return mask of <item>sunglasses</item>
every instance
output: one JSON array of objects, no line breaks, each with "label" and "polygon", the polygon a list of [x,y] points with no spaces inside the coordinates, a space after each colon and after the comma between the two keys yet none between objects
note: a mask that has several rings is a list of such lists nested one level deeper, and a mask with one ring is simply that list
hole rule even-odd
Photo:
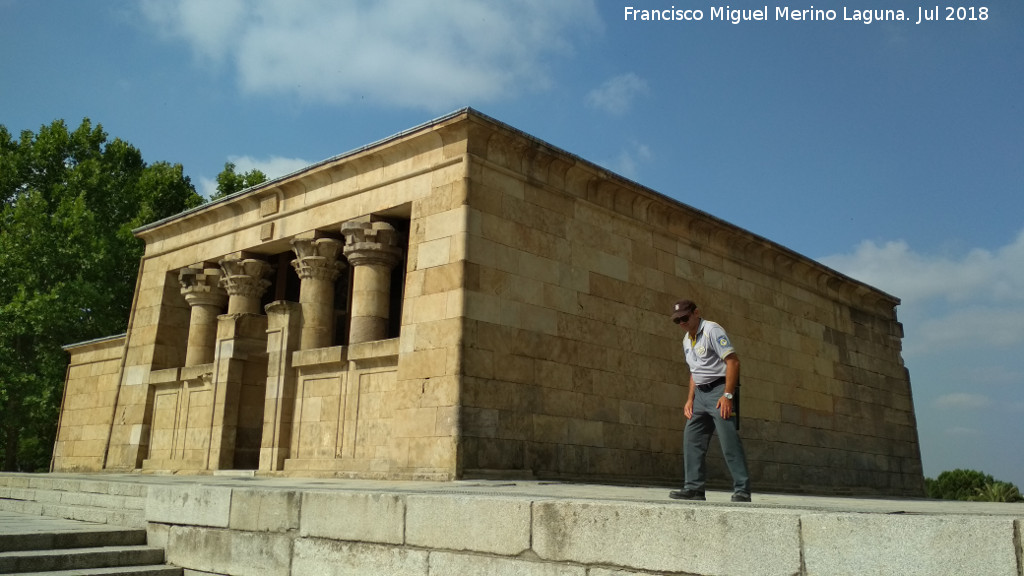
[{"label": "sunglasses", "polygon": [[673,321],[677,324],[688,322],[692,315],[688,314],[677,318]]}]

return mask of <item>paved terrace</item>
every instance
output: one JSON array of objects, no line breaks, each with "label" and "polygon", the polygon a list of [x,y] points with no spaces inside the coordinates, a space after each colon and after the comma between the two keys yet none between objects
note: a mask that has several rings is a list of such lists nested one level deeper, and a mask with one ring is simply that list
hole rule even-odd
[{"label": "paved terrace", "polygon": [[[95,474],[0,475],[0,509],[41,516],[69,518],[147,527],[151,544],[166,547],[168,562],[187,568],[186,574],[274,574],[304,576],[308,574],[413,574],[419,576],[477,574],[607,576],[692,575],[968,574],[1022,576],[1024,504],[979,503],[910,499],[828,497],[755,493],[753,504],[732,504],[728,492],[708,492],[708,502],[680,502],[667,498],[668,488],[617,486],[555,482],[474,480],[455,482],[386,481],[265,477],[238,475],[184,476]],[[19,528],[16,522],[0,522],[0,532]]]}]

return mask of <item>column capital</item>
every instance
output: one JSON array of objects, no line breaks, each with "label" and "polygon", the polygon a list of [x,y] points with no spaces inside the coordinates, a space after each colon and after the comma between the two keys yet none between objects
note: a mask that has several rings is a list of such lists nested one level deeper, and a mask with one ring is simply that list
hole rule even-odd
[{"label": "column capital", "polygon": [[267,262],[256,259],[223,259],[219,263],[223,273],[221,284],[229,296],[240,296],[257,299],[262,298],[264,292],[272,283],[264,277],[271,273],[272,267]]},{"label": "column capital", "polygon": [[403,251],[400,241],[399,234],[390,224],[380,221],[349,221],[341,224],[341,232],[346,238],[347,242],[344,248],[344,253],[351,266],[370,265],[378,265],[390,268],[395,266],[401,259]]},{"label": "column capital", "polygon": [[207,268],[200,264],[194,267],[187,267],[180,270],[178,275],[182,293],[191,310],[185,360],[185,366],[189,367],[208,363],[213,361],[216,336],[217,315],[221,313],[228,302],[228,294],[219,284],[222,277],[221,269],[211,267]]},{"label": "column capital", "polygon": [[339,240],[328,238],[318,239],[293,239],[291,243],[297,258],[291,262],[301,280],[309,278],[328,280],[333,282],[344,268],[346,263],[338,258],[343,252],[344,243]]},{"label": "column capital", "polygon": [[213,268],[199,269],[201,268],[186,267],[179,270],[179,282],[181,286],[181,292],[190,306],[204,305],[222,307],[227,303],[227,294],[224,289],[220,287],[221,270]]}]

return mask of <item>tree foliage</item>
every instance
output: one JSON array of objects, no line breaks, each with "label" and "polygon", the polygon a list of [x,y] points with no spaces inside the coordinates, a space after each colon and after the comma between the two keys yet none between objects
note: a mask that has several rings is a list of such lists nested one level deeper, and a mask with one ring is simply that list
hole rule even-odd
[{"label": "tree foliage", "polygon": [[995,480],[992,476],[976,470],[957,469],[940,473],[936,479],[925,478],[928,496],[932,498],[954,500],[977,501],[1012,502],[1022,501],[1021,493],[1014,484]]},{"label": "tree foliage", "polygon": [[110,140],[102,128],[86,119],[72,132],[61,119],[41,128],[37,134],[24,130],[17,139],[0,124],[0,449],[3,470],[45,470],[50,460],[67,361],[62,345],[124,332],[126,326],[143,246],[131,233],[134,228],[200,204],[202,200],[180,166],[161,162],[147,166],[138,149],[119,139]]},{"label": "tree foliage", "polygon": [[995,481],[979,490],[974,499],[978,501],[999,502],[1019,502],[1024,501],[1024,497],[1016,485],[1008,482]]},{"label": "tree foliage", "polygon": [[227,161],[222,172],[217,175],[217,193],[212,196],[211,200],[218,199],[259,184],[267,180],[266,174],[256,168],[242,174],[236,173],[236,164]]}]

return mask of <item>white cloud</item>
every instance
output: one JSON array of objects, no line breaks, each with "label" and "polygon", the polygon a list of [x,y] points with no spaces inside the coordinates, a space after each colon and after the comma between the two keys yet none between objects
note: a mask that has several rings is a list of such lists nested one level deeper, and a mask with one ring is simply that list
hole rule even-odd
[{"label": "white cloud", "polygon": [[638,174],[638,169],[640,165],[648,162],[652,158],[652,154],[648,146],[635,142],[630,142],[627,146],[620,151],[619,155],[611,164],[611,169],[617,173],[632,179],[636,179]]},{"label": "white cloud", "polygon": [[1014,241],[994,252],[978,249],[961,256],[933,256],[916,253],[903,241],[894,241],[879,245],[872,241],[863,241],[852,254],[830,256],[822,259],[823,263],[854,277],[908,300],[940,299],[950,303],[971,302],[986,300],[1024,302],[1024,232],[1020,232]]},{"label": "white cloud", "polygon": [[548,65],[552,57],[572,56],[574,39],[601,29],[600,18],[592,0],[509,0],[504,2],[401,0],[356,1],[314,0],[274,0],[211,2],[204,0],[154,0],[144,5],[143,15],[169,35],[186,41],[202,59],[233,64],[243,90],[255,93],[282,93],[310,101],[338,103],[364,98],[377,103],[434,110],[491,100],[545,88],[552,82]]},{"label": "white cloud", "polygon": [[586,95],[586,102],[588,106],[614,114],[623,114],[629,110],[634,99],[640,95],[647,94],[649,90],[647,82],[633,73],[628,73],[611,78]]},{"label": "white cloud", "polygon": [[934,403],[937,408],[949,410],[975,410],[984,408],[990,405],[990,399],[983,395],[963,393],[954,393],[940,396],[936,399]]},{"label": "white cloud", "polygon": [[863,241],[852,254],[835,255],[820,259],[824,264],[901,298],[899,314],[906,327],[908,345],[905,352],[908,356],[929,354],[966,348],[991,352],[1010,349],[1024,341],[1024,231],[1010,243],[994,251],[976,249],[962,255],[930,255],[916,252],[904,241],[881,243]]},{"label": "white cloud", "polygon": [[179,0],[175,2],[160,0],[144,0],[139,5],[144,16],[152,22],[159,24],[157,32],[165,37],[180,36],[191,44],[196,53],[204,58],[219,61],[225,58],[232,44],[237,38],[241,24],[246,14],[244,0],[219,0],[213,3],[206,0]]},{"label": "white cloud", "polygon": [[199,183],[197,192],[207,200],[217,193],[217,185],[216,180],[205,177],[199,177]]},{"label": "white cloud", "polygon": [[312,162],[299,158],[289,158],[274,156],[263,159],[254,158],[250,156],[230,156],[229,161],[235,164],[237,173],[244,173],[254,169],[258,169],[266,175],[268,179],[274,179],[286,175],[304,168],[312,164]]},{"label": "white cloud", "polygon": [[[274,156],[263,159],[256,158],[249,156],[229,156],[228,161],[235,164],[235,173],[245,173],[256,168],[265,174],[269,181],[304,168],[314,163],[300,158],[289,158]],[[208,199],[217,192],[216,178],[200,177],[199,181],[198,192]]]}]

